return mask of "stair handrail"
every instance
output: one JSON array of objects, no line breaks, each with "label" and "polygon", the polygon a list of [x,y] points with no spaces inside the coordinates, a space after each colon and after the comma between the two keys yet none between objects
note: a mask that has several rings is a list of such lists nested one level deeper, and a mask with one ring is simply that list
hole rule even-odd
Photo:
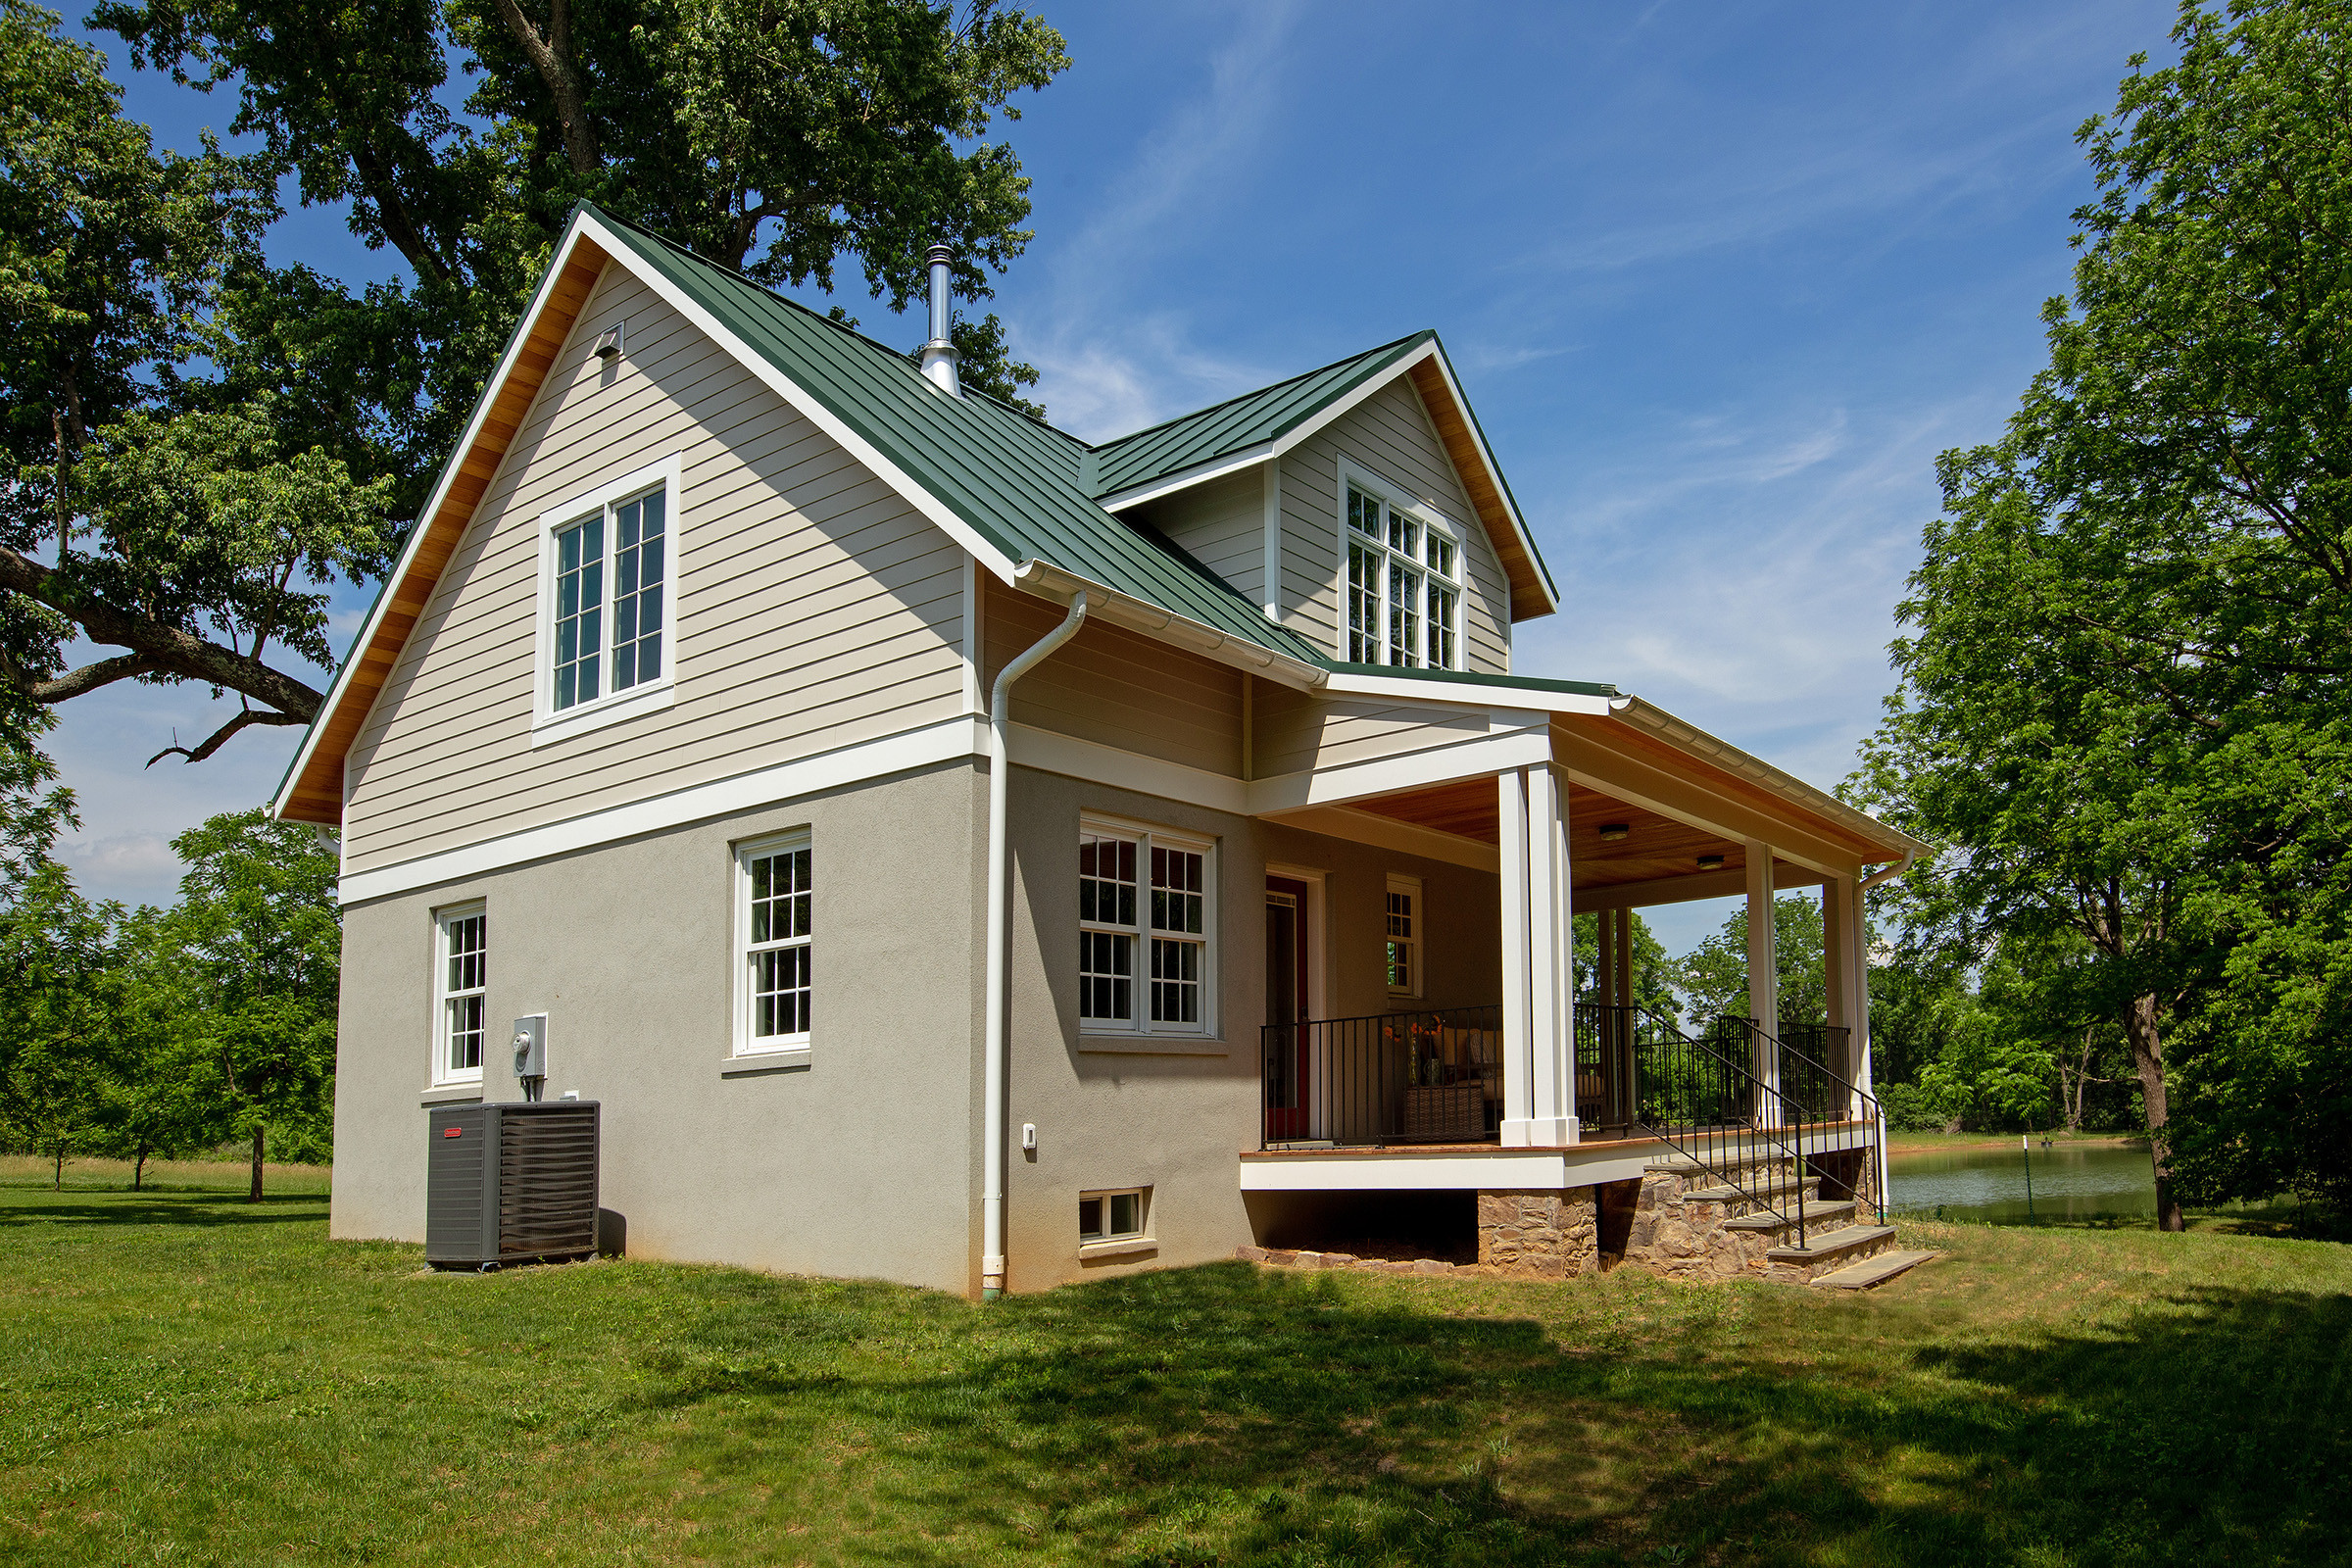
[{"label": "stair handrail", "polygon": [[[1783,1059],[1791,1057],[1836,1088],[1843,1091],[1853,1111],[1850,1121],[1867,1123],[1872,1130],[1878,1151],[1885,1148],[1886,1128],[1883,1104],[1875,1096],[1784,1040],[1777,1039],[1773,1042]],[[1873,1222],[1883,1222],[1886,1208],[1886,1194],[1882,1190],[1879,1161],[1874,1151],[1873,1157],[1863,1160],[1862,1166],[1867,1175]]]}]

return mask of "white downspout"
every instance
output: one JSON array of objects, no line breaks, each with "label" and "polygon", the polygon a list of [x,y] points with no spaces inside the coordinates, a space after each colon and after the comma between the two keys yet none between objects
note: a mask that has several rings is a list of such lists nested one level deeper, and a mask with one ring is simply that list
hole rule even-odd
[{"label": "white downspout", "polygon": [[1008,1073],[1006,1033],[1008,852],[1007,836],[1009,691],[1014,683],[1077,633],[1088,614],[1087,594],[1079,591],[1060,624],[1010,662],[998,675],[990,697],[991,765],[988,806],[988,851],[984,1051],[983,1300],[996,1300],[1005,1284],[1004,1199],[1007,1176],[1006,1091]]},{"label": "white downspout", "polygon": [[[1916,862],[1918,851],[1905,851],[1901,860],[1861,880],[1857,886],[1849,918],[1853,927],[1853,940],[1862,950],[1856,980],[1858,995],[1851,1001],[1864,1027],[1861,1068],[1862,1088],[1875,1097],[1875,1048],[1869,1032],[1867,923],[1865,913],[1867,892],[1907,871]],[[1884,1221],[1891,1196],[1887,1136],[1882,1102],[1877,1138],[1880,1219]]]}]

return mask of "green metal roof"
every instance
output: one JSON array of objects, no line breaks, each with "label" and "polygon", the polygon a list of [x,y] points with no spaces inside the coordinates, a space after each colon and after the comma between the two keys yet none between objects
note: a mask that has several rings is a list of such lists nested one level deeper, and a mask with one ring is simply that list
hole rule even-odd
[{"label": "green metal roof", "polygon": [[1162,476],[1177,473],[1276,439],[1368,380],[1377,377],[1437,336],[1432,329],[1402,339],[1096,447],[1092,493],[1097,496],[1113,495]]},{"label": "green metal roof", "polygon": [[1086,445],[983,395],[947,396],[925,379],[912,360],[746,278],[597,210],[597,218],[642,263],[689,297],[1011,561],[1035,559],[1278,654],[1311,664],[1324,662],[1308,639],[1266,620],[1260,609],[1162,537],[1128,524],[1104,511],[1080,483]]}]

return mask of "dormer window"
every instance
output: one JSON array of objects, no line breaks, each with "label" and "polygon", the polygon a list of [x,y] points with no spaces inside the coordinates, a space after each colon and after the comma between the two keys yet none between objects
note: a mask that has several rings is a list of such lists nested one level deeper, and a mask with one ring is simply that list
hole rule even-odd
[{"label": "dormer window", "polygon": [[546,744],[669,704],[674,688],[673,586],[679,557],[681,458],[671,456],[542,514],[536,693],[531,744]]},{"label": "dormer window", "polygon": [[1459,667],[1461,555],[1457,540],[1444,521],[1416,508],[1400,505],[1358,482],[1348,482],[1345,536],[1347,583],[1346,660],[1350,662],[1451,669]]}]

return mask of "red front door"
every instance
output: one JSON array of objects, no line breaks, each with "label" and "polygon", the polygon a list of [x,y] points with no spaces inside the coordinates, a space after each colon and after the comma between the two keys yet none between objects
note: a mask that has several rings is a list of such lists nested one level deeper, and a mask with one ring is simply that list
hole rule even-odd
[{"label": "red front door", "polygon": [[1269,876],[1266,894],[1266,987],[1267,1006],[1264,1070],[1265,1138],[1272,1143],[1308,1137],[1308,1030],[1305,1026],[1308,1002],[1307,888],[1303,882]]}]

